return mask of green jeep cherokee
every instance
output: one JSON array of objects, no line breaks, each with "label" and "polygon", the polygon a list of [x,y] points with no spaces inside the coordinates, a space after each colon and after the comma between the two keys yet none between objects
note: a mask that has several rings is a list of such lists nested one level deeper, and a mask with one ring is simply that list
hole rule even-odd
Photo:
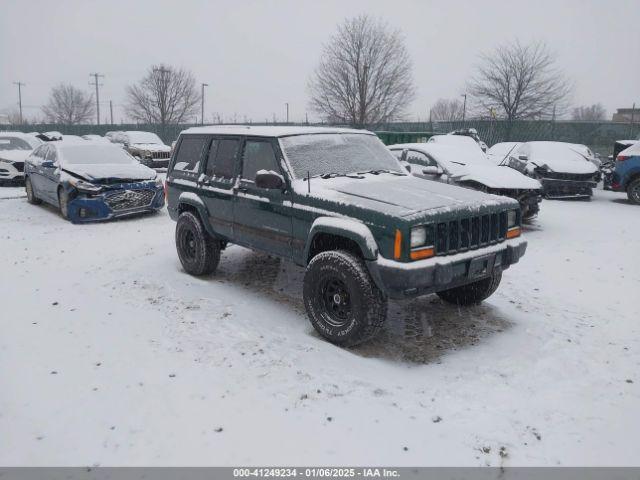
[{"label": "green jeep cherokee", "polygon": [[520,212],[517,200],[436,182],[425,181],[409,175],[373,132],[332,128],[215,126],[190,128],[181,133],[168,170],[166,186],[169,216],[177,222],[175,237],[178,255],[185,271],[196,276],[214,272],[223,250],[231,243],[277,255],[306,267],[303,289],[304,303],[311,323],[322,336],[334,343],[349,347],[373,337],[385,321],[388,298],[403,299],[436,292],[446,302],[462,305],[478,303],[491,295],[499,285],[503,270],[520,259],[527,245],[520,237]]}]

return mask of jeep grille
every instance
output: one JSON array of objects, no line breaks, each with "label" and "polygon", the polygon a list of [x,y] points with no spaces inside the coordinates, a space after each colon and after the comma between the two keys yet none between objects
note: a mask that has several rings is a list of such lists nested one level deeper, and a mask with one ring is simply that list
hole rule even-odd
[{"label": "jeep grille", "polygon": [[505,240],[507,231],[507,211],[503,212],[465,218],[447,222],[437,223],[435,233],[435,247],[436,255],[445,255],[471,249],[475,249],[480,247],[501,242]]}]

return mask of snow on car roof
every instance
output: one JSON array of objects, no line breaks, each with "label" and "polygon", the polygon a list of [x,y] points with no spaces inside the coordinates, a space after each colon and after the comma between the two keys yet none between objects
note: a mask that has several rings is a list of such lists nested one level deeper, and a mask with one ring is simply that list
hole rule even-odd
[{"label": "snow on car roof", "polygon": [[640,154],[640,141],[636,141],[635,143],[623,150],[618,154],[618,156],[622,155],[631,156],[639,156]]},{"label": "snow on car roof", "polygon": [[453,145],[457,146],[461,148],[467,148],[476,149],[482,152],[481,148],[475,140],[471,136],[459,135],[447,134],[445,135],[435,135],[429,138],[428,143],[433,143]]},{"label": "snow on car roof", "polygon": [[447,143],[426,142],[428,143],[414,143],[391,145],[388,147],[391,149],[404,148],[417,150],[430,155],[436,158],[436,160],[447,162],[456,162],[468,165],[487,165],[494,166],[488,160],[483,152],[479,149],[473,149],[465,148],[459,145],[445,144]]},{"label": "snow on car roof", "polygon": [[216,125],[214,126],[193,127],[180,132],[183,134],[200,134],[241,135],[267,137],[279,137],[310,134],[345,134],[350,133],[376,135],[368,130],[361,130],[344,128],[326,127],[310,127],[288,126],[252,126],[230,125]]}]

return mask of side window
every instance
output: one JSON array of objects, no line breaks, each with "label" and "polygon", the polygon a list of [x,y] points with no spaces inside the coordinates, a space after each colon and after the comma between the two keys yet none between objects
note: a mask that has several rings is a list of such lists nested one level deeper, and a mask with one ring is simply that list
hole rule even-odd
[{"label": "side window", "polygon": [[248,140],[245,145],[243,160],[242,178],[248,181],[254,181],[257,172],[261,170],[280,172],[280,170],[272,144],[267,141],[256,141]]},{"label": "side window", "polygon": [[44,158],[46,154],[46,150],[48,149],[48,145],[43,145],[34,150],[32,156],[39,160],[45,159]]},{"label": "side window", "polygon": [[205,174],[210,177],[214,176],[215,161],[215,157],[217,152],[218,147],[218,143],[219,143],[217,139],[212,139],[210,144],[205,167]]},{"label": "side window", "polygon": [[192,173],[199,171],[201,156],[206,143],[207,139],[203,137],[199,137],[185,136],[180,143],[173,169],[175,171],[191,172]]},{"label": "side window", "polygon": [[49,146],[48,151],[47,149],[45,160],[55,162],[57,158],[56,151],[55,147]]},{"label": "side window", "polygon": [[399,160],[401,160],[402,159],[403,151],[402,149],[399,149],[395,150],[391,150],[391,153]]},{"label": "side window", "polygon": [[409,163],[416,164],[424,166],[431,166],[431,165],[435,166],[437,164],[431,160],[426,154],[417,151],[409,150],[407,153],[406,161]]},{"label": "side window", "polygon": [[[225,179],[234,179],[236,172],[237,156],[240,143],[239,139],[223,139],[221,140],[213,140],[212,146],[210,150],[207,164],[206,173],[208,176]],[[214,143],[217,143],[217,150],[214,150]]]}]

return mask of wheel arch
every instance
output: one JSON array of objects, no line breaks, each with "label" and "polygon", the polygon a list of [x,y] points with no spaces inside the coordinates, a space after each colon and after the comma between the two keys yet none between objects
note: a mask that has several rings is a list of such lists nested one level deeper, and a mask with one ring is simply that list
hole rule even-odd
[{"label": "wheel arch", "polygon": [[362,258],[368,260],[375,260],[378,255],[378,247],[372,233],[366,225],[358,221],[352,219],[329,217],[319,217],[313,223],[309,233],[305,247],[304,256],[305,263],[308,263],[314,256],[323,251],[341,249],[353,252]]},{"label": "wheel arch", "polygon": [[199,196],[191,192],[183,192],[179,195],[176,209],[178,216],[185,211],[190,211],[198,217],[204,226],[205,230],[212,235],[216,235],[216,232],[212,228],[208,220],[209,216],[208,210],[205,204]]}]

